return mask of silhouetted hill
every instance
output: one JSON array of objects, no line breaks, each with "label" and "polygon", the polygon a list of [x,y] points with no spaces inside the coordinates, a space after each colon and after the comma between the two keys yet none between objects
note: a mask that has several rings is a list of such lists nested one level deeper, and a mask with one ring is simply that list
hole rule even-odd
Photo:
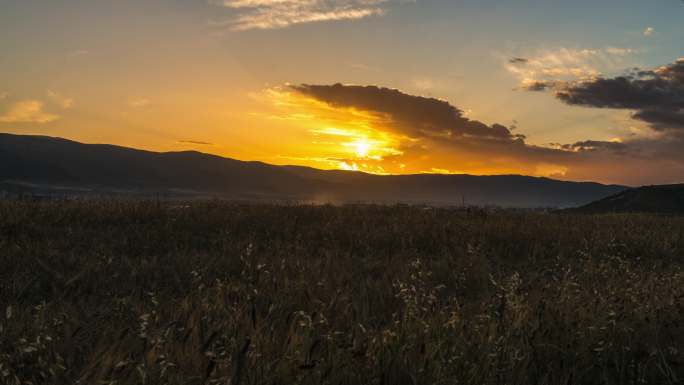
[{"label": "silhouetted hill", "polygon": [[677,184],[673,185],[647,186],[627,190],[576,209],[574,211],[590,213],[650,213],[673,214],[684,214],[684,184]]},{"label": "silhouetted hill", "polygon": [[72,194],[103,194],[144,195],[161,194],[172,197],[217,197],[231,199],[301,200],[323,202],[398,202],[452,205],[493,205],[509,207],[568,207],[580,205],[625,190],[622,186],[569,182],[523,176],[417,175],[380,176],[357,172],[328,171],[296,166],[276,166],[258,162],[245,162],[197,152],[177,152],[159,153],[110,145],[84,144],[59,138],[0,134],[0,190]]}]

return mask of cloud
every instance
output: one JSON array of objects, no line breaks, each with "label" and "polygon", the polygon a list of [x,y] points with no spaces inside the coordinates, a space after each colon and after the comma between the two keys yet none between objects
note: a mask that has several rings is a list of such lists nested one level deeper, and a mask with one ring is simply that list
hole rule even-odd
[{"label": "cloud", "polygon": [[537,92],[546,91],[546,90],[555,88],[559,83],[556,81],[549,81],[531,80],[523,82],[519,88],[520,89],[528,91]]},{"label": "cloud", "polygon": [[7,92],[0,92],[0,100],[6,99],[9,95],[9,93]]},{"label": "cloud", "polygon": [[633,117],[648,123],[655,129],[660,131],[670,129],[684,129],[684,109],[674,110],[670,110],[655,108],[654,109],[640,110],[633,114]]},{"label": "cloud", "polygon": [[541,51],[531,57],[506,57],[504,67],[520,81],[520,89],[536,91],[552,88],[559,82],[598,78],[603,72],[610,72],[618,68],[624,68],[624,59],[637,51],[630,48],[609,47],[600,49],[579,49],[563,48]]},{"label": "cloud", "polygon": [[0,115],[0,122],[5,123],[37,123],[41,124],[51,122],[61,118],[57,115],[48,113],[43,110],[44,106],[43,102],[36,100],[26,100],[17,102],[10,106],[8,110],[2,115]]},{"label": "cloud", "polygon": [[606,141],[588,140],[583,141],[579,141],[572,144],[556,144],[557,147],[564,150],[576,152],[593,151],[608,150],[616,152],[621,152],[625,151],[628,147],[625,143],[617,141]]},{"label": "cloud", "polygon": [[277,29],[284,28],[299,24],[341,20],[356,20],[374,16],[384,15],[387,11],[386,4],[391,0],[226,0],[216,1],[211,2],[227,8],[233,9],[236,13],[234,17],[225,21],[211,23],[216,26],[227,27],[234,31],[241,31],[255,29]]},{"label": "cloud", "polygon": [[436,83],[433,79],[426,77],[418,77],[411,79],[410,84],[415,88],[424,91],[429,91],[434,90],[437,86],[437,81]]},{"label": "cloud", "polygon": [[177,142],[181,144],[201,145],[206,146],[213,146],[214,144],[210,142],[201,141],[193,140],[178,140]]},{"label": "cloud", "polygon": [[643,35],[649,37],[647,36],[651,36],[655,33],[655,29],[652,27],[648,27],[643,31]]},{"label": "cloud", "polygon": [[128,100],[128,105],[133,108],[142,108],[147,106],[151,104],[151,100],[144,98],[132,98]]},{"label": "cloud", "polygon": [[47,97],[62,108],[65,109],[69,109],[73,107],[74,102],[72,98],[69,98],[62,95],[56,92],[47,89],[46,93]]},{"label": "cloud", "polygon": [[612,173],[619,176],[622,183],[642,184],[647,183],[682,183],[684,172],[684,93],[684,57],[670,64],[649,70],[636,68],[623,75],[609,78],[601,77],[580,81],[558,83],[555,87],[555,96],[565,104],[588,107],[620,109],[633,111],[632,117],[648,124],[650,131],[632,134],[620,140],[608,141],[587,140],[565,145],[553,144],[554,148],[575,153],[574,164],[566,177],[576,177],[589,172],[588,166],[594,167],[594,174],[603,174]]},{"label": "cloud", "polygon": [[509,62],[511,64],[525,64],[529,62],[529,60],[525,58],[517,57],[516,57],[509,59],[508,63]]},{"label": "cloud", "polygon": [[[382,172],[417,173],[438,169],[481,174],[523,173],[544,176],[558,175],[567,171],[565,163],[576,154],[572,151],[528,144],[524,135],[514,134],[512,129],[500,124],[488,124],[465,117],[463,111],[444,100],[408,94],[399,90],[375,86],[337,85],[305,85],[287,87],[304,100],[290,98],[285,102],[278,100],[277,105],[299,110],[280,119],[293,119],[297,116],[300,122],[329,128],[309,130],[317,135],[325,136],[325,140],[315,142],[349,149],[341,167],[376,172],[381,168]],[[328,106],[307,110],[308,100]]]},{"label": "cloud", "polygon": [[69,56],[84,56],[90,53],[89,52],[89,51],[85,49],[79,49],[69,52]]},{"label": "cloud", "polygon": [[338,83],[334,85],[307,85],[291,86],[294,90],[303,94],[338,107],[355,108],[380,114],[384,116],[391,121],[393,127],[397,128],[401,133],[413,137],[440,137],[449,138],[466,137],[499,140],[520,140],[518,136],[512,134],[508,128],[499,124],[487,125],[478,121],[471,120],[463,116],[463,111],[442,100],[410,95],[395,89],[384,88],[375,86],[365,86],[343,85]]},{"label": "cloud", "polygon": [[381,173],[451,172],[486,175],[499,174],[520,174],[551,177],[569,180],[597,180],[609,183],[637,184],[681,182],[684,174],[684,131],[672,135],[633,136],[608,140],[583,140],[567,144],[534,145],[527,142],[527,138],[500,124],[488,124],[466,118],[461,109],[444,100],[408,94],[399,90],[375,86],[342,85],[308,85],[304,84],[269,90],[273,106],[283,113],[267,116],[286,125],[302,125],[313,137],[307,153],[282,155],[292,158],[306,156],[320,160],[322,166]]},{"label": "cloud", "polygon": [[601,77],[590,80],[568,83],[556,92],[556,97],[567,104],[599,108],[608,108],[634,110],[634,118],[649,123],[653,129],[660,131],[684,128],[684,58],[680,58],[674,63],[651,70],[610,78]]}]

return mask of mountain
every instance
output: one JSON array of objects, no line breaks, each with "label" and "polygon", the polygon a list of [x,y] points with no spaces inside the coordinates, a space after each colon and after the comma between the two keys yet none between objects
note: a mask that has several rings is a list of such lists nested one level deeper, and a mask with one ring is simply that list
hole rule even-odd
[{"label": "mountain", "polygon": [[435,175],[430,174],[382,176],[348,171],[327,171],[297,166],[276,166],[258,162],[246,162],[192,151],[160,153],[110,145],[80,143],[60,138],[5,134],[0,134],[0,190],[46,194],[85,195],[162,196],[184,198],[215,197],[227,199],[290,201],[342,202],[423,203],[442,205],[492,205],[508,207],[567,207],[576,206],[623,191],[626,187],[585,182],[566,182],[544,178],[510,175],[499,176]]},{"label": "mountain", "polygon": [[590,213],[649,213],[672,214],[684,214],[684,184],[647,186],[625,190],[619,193],[578,208],[572,211]]}]

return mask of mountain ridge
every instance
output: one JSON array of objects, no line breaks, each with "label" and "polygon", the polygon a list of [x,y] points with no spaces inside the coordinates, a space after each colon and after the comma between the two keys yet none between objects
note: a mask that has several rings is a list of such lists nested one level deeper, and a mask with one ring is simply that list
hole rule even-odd
[{"label": "mountain ridge", "polygon": [[565,207],[578,206],[623,191],[627,187],[616,185],[605,185],[594,182],[571,182],[521,175],[495,175],[491,176],[424,174],[400,175],[378,175],[340,170],[322,170],[304,166],[278,166],[258,161],[243,161],[195,151],[156,152],[108,144],[86,144],[57,137],[0,133],[0,181],[6,189],[23,184],[38,185],[43,192],[86,189],[102,194],[121,192],[133,195],[166,194],[183,197],[203,197],[210,196],[229,199],[288,200],[331,202],[421,203],[447,205],[467,204],[512,207]]},{"label": "mountain ridge", "polygon": [[664,214],[684,214],[684,184],[670,184],[666,185],[658,185],[644,186],[623,191],[600,200],[595,201],[583,206],[569,211],[595,214],[610,213],[641,213]]}]

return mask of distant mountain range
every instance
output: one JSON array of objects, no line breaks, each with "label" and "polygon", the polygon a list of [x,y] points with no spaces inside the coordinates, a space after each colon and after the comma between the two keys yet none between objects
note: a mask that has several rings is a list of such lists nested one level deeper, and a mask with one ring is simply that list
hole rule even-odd
[{"label": "distant mountain range", "polygon": [[648,213],[671,214],[684,214],[684,184],[677,184],[673,185],[647,186],[627,190],[570,211],[598,214],[607,213]]},{"label": "distant mountain range", "polygon": [[574,207],[624,191],[627,187],[586,182],[568,182],[549,179],[514,175],[497,176],[437,175],[429,174],[384,176],[345,171],[328,171],[296,166],[276,166],[258,162],[246,162],[192,151],[160,153],[110,145],[80,143],[60,138],[5,134],[0,134],[0,191],[15,193],[79,195],[117,195],[147,197],[158,196],[173,198],[215,198],[245,200],[337,202],[418,203],[441,205],[490,205],[506,207]]}]

